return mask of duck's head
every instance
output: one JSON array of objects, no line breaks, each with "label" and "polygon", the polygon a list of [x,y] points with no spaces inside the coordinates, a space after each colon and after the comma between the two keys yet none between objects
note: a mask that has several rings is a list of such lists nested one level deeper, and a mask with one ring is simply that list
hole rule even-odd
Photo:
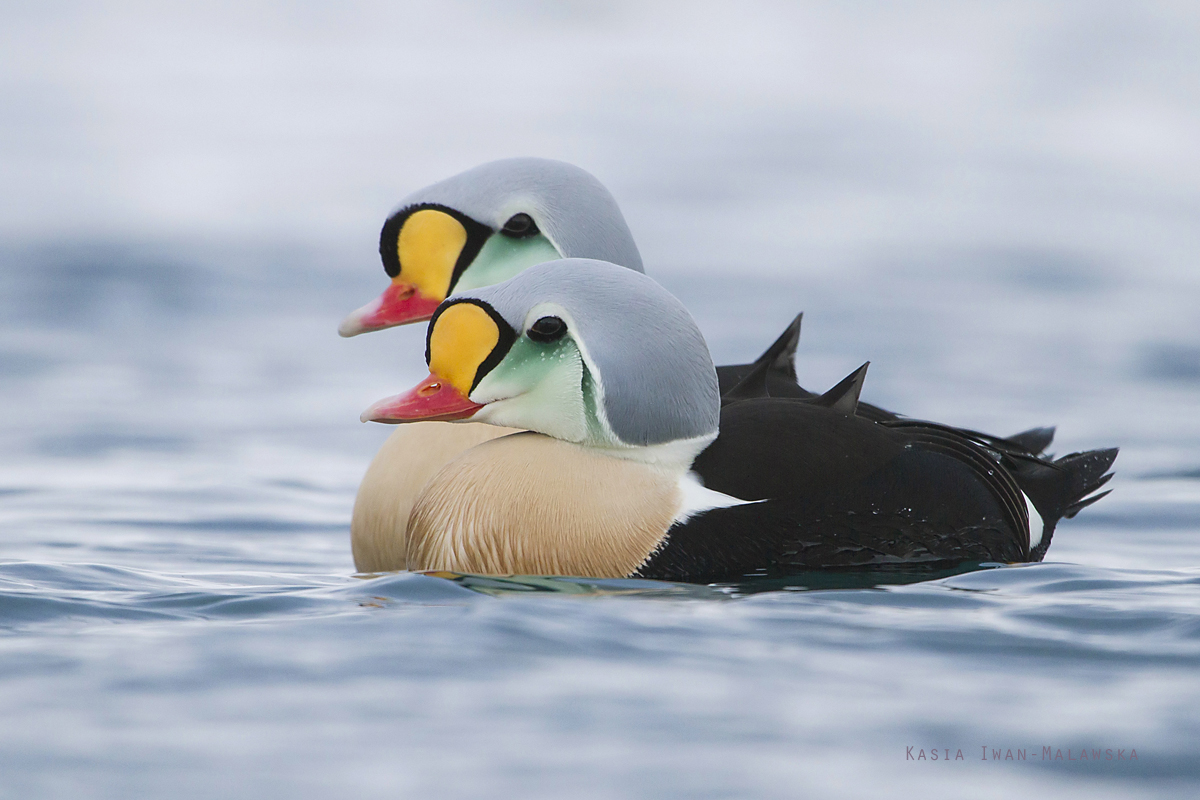
[{"label": "duck's head", "polygon": [[380,237],[380,255],[391,285],[375,300],[348,315],[339,326],[339,334],[346,336],[429,319],[440,302],[453,294],[506,281],[531,265],[567,257],[602,259],[641,272],[642,260],[619,208],[609,191],[589,173],[565,162],[536,158],[514,158],[487,163],[411,194],[385,222]]},{"label": "duck's head", "polygon": [[530,430],[575,443],[624,450],[681,442],[709,442],[717,433],[721,401],[714,366],[700,331],[683,305],[648,276],[604,262],[582,259],[567,259],[536,265],[504,283],[463,293],[439,305],[428,327],[426,357],[431,374],[409,392],[380,401],[363,413],[362,420],[393,423],[426,420],[466,420]]}]

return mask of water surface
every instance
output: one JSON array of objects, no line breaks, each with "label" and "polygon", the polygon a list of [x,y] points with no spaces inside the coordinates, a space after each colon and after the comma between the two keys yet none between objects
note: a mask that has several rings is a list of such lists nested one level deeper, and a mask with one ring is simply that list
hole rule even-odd
[{"label": "water surface", "polygon": [[[726,7],[608,3],[604,11],[557,3],[309,6],[101,7],[69,3],[1,12],[0,165],[0,707],[0,795],[25,798],[440,796],[702,797],[1031,796],[1106,798],[1190,796],[1200,777],[1200,247],[1196,13],[1187,5],[913,4],[904,11],[769,2]],[[719,362],[752,359],[800,309],[807,312],[798,368],[807,388],[822,390],[870,359],[864,398],[897,411],[1000,434],[1058,423],[1057,452],[1120,445],[1113,495],[1060,527],[1046,562],[899,583],[894,576],[798,576],[790,585],[684,586],[646,582],[353,574],[347,527],[357,481],[389,429],[357,423],[361,408],[420,379],[423,332],[414,328],[340,341],[336,322],[383,287],[374,238],[392,204],[415,187],[487,159],[523,153],[561,157],[596,171],[621,201],[652,273],[689,305]]]}]

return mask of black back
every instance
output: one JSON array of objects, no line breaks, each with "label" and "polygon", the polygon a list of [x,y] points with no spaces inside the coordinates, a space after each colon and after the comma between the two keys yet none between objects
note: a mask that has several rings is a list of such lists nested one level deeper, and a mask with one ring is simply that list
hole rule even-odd
[{"label": "black back", "polygon": [[[798,315],[783,333],[753,364],[717,367],[722,401],[721,435],[692,465],[708,488],[754,503],[703,512],[672,528],[660,549],[638,570],[638,576],[691,581],[735,581],[746,576],[785,575],[813,569],[875,567],[901,563],[942,567],[966,562],[1042,560],[1060,518],[1070,517],[1108,493],[1093,494],[1109,480],[1117,449],[1088,451],[1053,460],[1040,455],[1053,439],[1054,428],[1036,428],[1006,438],[907,418],[859,401],[866,364],[822,396],[806,391],[796,381],[794,362],[802,315]],[[1041,541],[1031,552],[1026,497],[1043,519]]]},{"label": "black back", "polygon": [[663,545],[636,574],[642,577],[705,582],[737,580],[748,575],[783,575],[811,569],[869,567],[900,563],[942,564],[969,561],[1023,561],[1028,559],[1028,519],[1020,492],[1010,476],[987,452],[969,440],[937,429],[890,429],[863,418],[795,399],[755,398],[729,404],[722,409],[720,436],[692,464],[707,488],[754,503],[706,511],[672,527]]}]

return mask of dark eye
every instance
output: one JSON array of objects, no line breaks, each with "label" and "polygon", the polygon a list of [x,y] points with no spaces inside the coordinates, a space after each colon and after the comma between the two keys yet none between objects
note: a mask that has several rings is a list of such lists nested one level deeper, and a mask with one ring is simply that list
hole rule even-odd
[{"label": "dark eye", "polygon": [[529,338],[538,342],[550,342],[561,338],[567,329],[565,322],[560,318],[553,316],[546,316],[537,320],[528,331]]},{"label": "dark eye", "polygon": [[504,225],[501,232],[508,236],[516,238],[524,238],[538,233],[538,229],[534,221],[528,214],[522,213],[518,213],[509,219]]}]

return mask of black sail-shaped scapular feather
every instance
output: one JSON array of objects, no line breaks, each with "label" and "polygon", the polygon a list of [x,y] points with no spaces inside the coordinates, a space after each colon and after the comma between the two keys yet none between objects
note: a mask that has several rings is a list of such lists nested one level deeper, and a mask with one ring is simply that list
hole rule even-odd
[{"label": "black sail-shaped scapular feather", "polygon": [[823,406],[848,415],[854,415],[858,409],[859,398],[870,362],[866,362],[824,394],[812,400],[815,405]]},{"label": "black sail-shaped scapular feather", "polygon": [[795,356],[800,336],[803,316],[801,311],[789,324],[775,342],[771,344],[755,362],[754,367],[766,361],[774,374],[789,377],[792,381],[796,381]]},{"label": "black sail-shaped scapular feather", "polygon": [[800,336],[803,311],[790,322],[782,333],[752,364],[721,366],[717,368],[719,382],[722,388],[722,403],[759,397],[781,396],[788,397],[810,397],[810,393],[800,388],[796,382],[794,359]]}]

